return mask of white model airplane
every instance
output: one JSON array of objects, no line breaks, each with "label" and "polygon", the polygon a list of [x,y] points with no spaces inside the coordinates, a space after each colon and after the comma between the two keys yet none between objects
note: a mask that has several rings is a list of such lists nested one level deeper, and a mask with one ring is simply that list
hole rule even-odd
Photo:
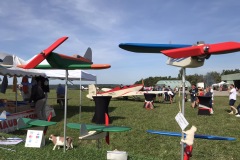
[{"label": "white model airplane", "polygon": [[140,84],[132,85],[119,87],[121,86],[119,86],[112,89],[104,88],[104,91],[102,92],[97,92],[97,90],[94,84],[90,84],[92,85],[89,85],[89,94],[87,94],[87,98],[92,99],[93,99],[92,96],[112,96],[112,98],[123,97],[133,96],[137,96],[144,95],[144,93],[159,94],[167,92],[165,91],[141,91],[142,87],[143,89],[143,84]]}]

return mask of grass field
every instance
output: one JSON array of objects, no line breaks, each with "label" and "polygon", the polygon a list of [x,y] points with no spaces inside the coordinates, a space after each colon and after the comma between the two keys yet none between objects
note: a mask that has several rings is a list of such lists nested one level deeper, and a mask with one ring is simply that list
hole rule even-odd
[{"label": "grass field", "polygon": [[[132,128],[130,132],[110,133],[110,146],[102,141],[100,150],[96,146],[96,142],[88,141],[78,142],[79,131],[71,129],[67,129],[67,135],[74,138],[74,149],[65,152],[64,154],[62,149],[53,151],[53,145],[48,139],[48,135],[53,134],[63,136],[63,110],[61,110],[54,99],[49,99],[49,104],[54,107],[57,116],[51,120],[58,122],[57,125],[49,127],[46,138],[46,145],[41,148],[25,148],[23,143],[13,146],[4,146],[16,150],[16,152],[0,149],[1,154],[0,159],[6,160],[11,159],[27,160],[50,159],[69,159],[73,160],[77,159],[88,160],[105,160],[107,151],[116,149],[128,152],[129,160],[179,160],[181,153],[180,137],[172,137],[149,134],[145,131],[149,129],[156,130],[162,130],[178,132],[180,128],[175,120],[175,116],[179,111],[178,102],[180,97],[176,97],[176,102],[172,104],[155,102],[155,109],[151,110],[147,110],[143,108],[144,101],[143,97],[140,101],[128,100],[111,100],[109,107],[109,113],[111,121],[111,125],[128,126]],[[194,125],[198,128],[197,134],[207,134],[239,138],[239,126],[240,118],[228,114],[228,97],[215,97],[214,111],[214,115],[208,116],[201,116],[197,115],[197,109],[192,109],[188,101],[185,106],[185,117],[190,124],[187,129]],[[193,146],[193,156],[190,160],[239,160],[240,156],[238,152],[240,147],[239,141],[213,141],[201,139],[195,139]],[[85,98],[86,91],[82,93],[82,112],[79,116],[79,90],[69,90],[69,98],[67,122],[87,123],[91,123],[94,112],[94,102]],[[6,137],[11,137],[15,136],[25,138],[26,136],[26,131],[16,131],[10,134],[0,133]],[[1,94],[1,98],[14,99],[14,95],[10,89],[6,94]],[[49,97],[55,98],[55,91],[51,90]],[[236,105],[240,102],[238,98]]]}]

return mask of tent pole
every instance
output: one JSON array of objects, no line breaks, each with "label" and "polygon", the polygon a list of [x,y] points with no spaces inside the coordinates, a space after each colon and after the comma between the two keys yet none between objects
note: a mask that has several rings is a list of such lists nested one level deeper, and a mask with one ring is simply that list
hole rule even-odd
[{"label": "tent pole", "polygon": [[[185,107],[185,83],[186,69],[184,66],[182,69],[183,73],[182,71],[182,105],[181,112],[183,115],[184,117]],[[181,146],[181,160],[185,159],[184,158],[184,143],[182,143]],[[184,139],[184,134],[182,131],[182,139]]]},{"label": "tent pole", "polygon": [[64,152],[66,152],[66,140],[65,142],[66,138],[66,130],[67,116],[67,103],[68,99],[67,101],[68,96],[67,98],[68,92],[68,71],[66,68],[65,79],[65,99],[64,114]]},{"label": "tent pole", "polygon": [[79,122],[81,122],[81,113],[82,99],[82,79],[80,77],[80,100],[79,113]]}]

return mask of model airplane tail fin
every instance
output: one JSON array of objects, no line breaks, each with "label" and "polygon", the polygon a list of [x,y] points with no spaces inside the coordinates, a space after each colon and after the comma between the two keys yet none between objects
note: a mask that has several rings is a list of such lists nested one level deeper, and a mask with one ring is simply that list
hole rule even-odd
[{"label": "model airplane tail fin", "polygon": [[7,119],[6,115],[6,111],[3,111],[0,116],[0,120],[6,120]]},{"label": "model airplane tail fin", "polygon": [[79,124],[81,125],[80,130],[80,136],[83,136],[88,135],[88,132],[85,124]]},{"label": "model airplane tail fin", "polygon": [[29,125],[26,123],[27,122],[22,119],[24,118],[20,118],[18,119],[17,120],[17,130],[27,128],[31,126],[32,125]]},{"label": "model airplane tail fin", "polygon": [[86,51],[84,55],[84,59],[85,58],[91,61],[92,63],[92,51],[90,47],[86,50]]},{"label": "model airplane tail fin", "polygon": [[92,99],[92,96],[96,96],[97,95],[97,91],[95,85],[94,84],[90,84],[88,87],[89,92],[87,96],[88,98]]}]

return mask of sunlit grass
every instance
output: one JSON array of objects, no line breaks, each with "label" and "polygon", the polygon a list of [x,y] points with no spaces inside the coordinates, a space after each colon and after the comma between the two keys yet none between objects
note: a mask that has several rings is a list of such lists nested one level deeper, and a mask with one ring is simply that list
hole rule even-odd
[{"label": "sunlit grass", "polygon": [[[74,149],[68,151],[64,154],[62,149],[53,151],[53,144],[48,139],[48,135],[53,134],[63,136],[63,112],[57,104],[55,99],[49,99],[49,104],[55,108],[56,116],[51,120],[59,123],[57,125],[49,127],[46,138],[46,146],[39,148],[25,148],[23,143],[13,146],[5,146],[5,147],[14,149],[16,152],[0,149],[1,153],[0,159],[24,159],[67,159],[102,160],[106,159],[106,155],[107,151],[116,149],[128,152],[129,159],[134,160],[171,160],[180,159],[180,137],[172,137],[149,134],[145,131],[149,129],[156,130],[162,130],[179,132],[180,128],[175,120],[175,116],[179,112],[178,99],[176,96],[176,102],[172,104],[155,102],[155,109],[151,110],[147,110],[143,108],[144,101],[143,98],[139,101],[127,100],[111,100],[109,107],[109,113],[111,121],[111,125],[128,126],[132,128],[130,132],[110,133],[110,145],[107,145],[103,140],[100,149],[97,148],[95,142],[88,141],[78,142],[79,131],[71,129],[67,129],[67,135],[74,138]],[[198,128],[197,133],[232,137],[239,138],[239,127],[240,118],[227,114],[228,106],[228,97],[215,97],[214,111],[214,115],[208,116],[201,116],[197,115],[197,109],[192,109],[188,101],[185,106],[185,116],[189,124],[188,128],[194,125]],[[201,139],[195,139],[192,160],[225,160],[230,159],[235,160],[239,159],[238,147],[240,148],[239,141],[213,141]],[[94,102],[86,98],[85,99],[86,91],[82,92],[82,113],[79,114],[80,101],[79,94],[79,90],[69,90],[68,117],[67,122],[87,123],[91,123],[94,112]],[[26,136],[26,131],[18,131],[8,134],[1,134],[7,137],[17,136],[23,138]],[[13,92],[8,90],[7,94],[2,94],[2,98],[15,99]],[[49,94],[49,98],[56,98],[55,91],[51,90]],[[236,103],[239,104],[239,99]]]}]

